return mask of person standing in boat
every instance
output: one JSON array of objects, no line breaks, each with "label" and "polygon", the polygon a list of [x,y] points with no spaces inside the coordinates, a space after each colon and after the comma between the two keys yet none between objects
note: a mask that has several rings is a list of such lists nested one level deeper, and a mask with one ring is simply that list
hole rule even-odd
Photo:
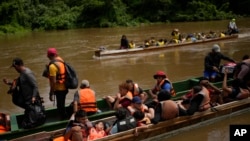
[{"label": "person standing in boat", "polygon": [[153,75],[153,78],[156,79],[156,85],[150,90],[149,91],[150,96],[154,99],[157,98],[157,94],[162,90],[165,90],[171,93],[171,96],[175,96],[176,95],[173,87],[171,82],[167,77],[165,73],[166,72],[161,71],[157,71],[156,74]]},{"label": "person standing in boat", "polygon": [[[37,83],[34,73],[28,68],[24,66],[24,61],[20,58],[16,58],[14,59],[13,59],[11,67],[15,68],[16,71],[20,74],[18,78],[13,81],[12,81],[8,79],[4,78],[3,81],[5,84],[10,85],[10,89],[7,93],[12,95],[12,101],[13,103],[21,108],[25,109],[24,116],[24,118],[22,122],[22,127],[25,128],[32,128],[39,125],[43,124],[45,120],[45,117],[44,108],[42,104],[43,102],[39,94]],[[41,111],[37,112],[35,108],[39,109]]]},{"label": "person standing in boat", "polygon": [[215,81],[218,76],[219,71],[220,63],[222,59],[227,61],[235,63],[236,62],[232,59],[226,56],[221,53],[220,52],[220,46],[218,44],[214,44],[212,48],[212,51],[208,53],[209,54],[205,57],[204,62],[204,74],[203,76],[209,80],[211,82],[215,82]]},{"label": "person standing in boat", "polygon": [[126,35],[122,35],[121,41],[120,44],[120,49],[128,49],[129,47],[129,43],[127,39]]},{"label": "person standing in boat", "polygon": [[[65,85],[65,66],[62,58],[58,56],[57,50],[54,48],[49,48],[47,51],[47,57],[49,58],[50,62],[48,68],[48,75],[50,86],[50,90],[49,95],[50,101],[55,101],[54,97],[56,96],[57,104],[57,109],[61,119],[63,120],[64,119],[67,117],[65,107],[65,101],[68,90]],[[57,61],[58,60],[60,61]],[[60,62],[61,61],[63,62]]]},{"label": "person standing in boat", "polygon": [[228,33],[229,35],[237,33],[239,33],[236,23],[234,18],[229,22],[228,27]]},{"label": "person standing in boat", "polygon": [[73,109],[74,113],[81,109],[85,111],[86,112],[88,116],[95,114],[98,110],[96,101],[95,92],[90,87],[89,81],[87,80],[82,80],[80,87],[80,89],[74,94]]}]

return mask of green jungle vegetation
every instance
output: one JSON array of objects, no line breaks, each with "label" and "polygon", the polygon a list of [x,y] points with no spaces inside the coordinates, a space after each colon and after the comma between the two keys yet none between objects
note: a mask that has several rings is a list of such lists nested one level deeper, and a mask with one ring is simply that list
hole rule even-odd
[{"label": "green jungle vegetation", "polygon": [[13,34],[19,32],[42,30],[61,30],[77,28],[100,27],[131,26],[136,26],[142,23],[175,22],[194,21],[199,21],[220,20],[241,17],[250,15],[250,0],[189,0],[191,1],[185,0],[0,0],[0,34]]}]

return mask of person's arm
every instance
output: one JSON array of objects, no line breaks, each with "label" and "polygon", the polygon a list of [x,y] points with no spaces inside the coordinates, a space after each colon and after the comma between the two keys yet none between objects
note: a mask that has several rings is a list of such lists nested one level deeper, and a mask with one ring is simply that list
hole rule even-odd
[{"label": "person's arm", "polygon": [[220,55],[221,59],[231,62],[235,63],[236,61],[231,58],[228,57],[220,53]]},{"label": "person's arm", "polygon": [[38,93],[38,88],[37,84],[36,79],[33,73],[32,72],[30,73],[25,73],[25,77],[26,77],[28,82],[32,88],[32,100],[31,98],[32,103],[34,103],[36,99],[37,95],[38,97],[39,91]]},{"label": "person's arm", "polygon": [[[53,96],[55,89],[56,81],[57,67],[56,68],[55,64],[51,64],[50,66],[49,64],[49,76],[50,90],[49,95],[50,93],[50,97]],[[50,98],[51,101],[53,101],[53,97],[52,99]]]},{"label": "person's arm", "polygon": [[224,72],[224,77],[222,87],[223,91],[228,92],[226,93],[231,93],[232,91],[232,89],[227,86],[227,77],[228,69],[225,69]]},{"label": "person's arm", "polygon": [[249,67],[245,64],[242,64],[241,67],[241,69],[237,76],[238,79],[243,80],[243,78],[247,75],[249,71]]},{"label": "person's arm", "polygon": [[190,104],[190,106],[187,111],[188,116],[189,115],[192,115],[197,111],[199,110],[199,107],[204,97],[203,95],[199,94],[195,96],[192,100]]},{"label": "person's arm", "polygon": [[79,94],[79,93],[77,90],[74,95],[73,106],[73,113],[76,113],[78,110]]}]

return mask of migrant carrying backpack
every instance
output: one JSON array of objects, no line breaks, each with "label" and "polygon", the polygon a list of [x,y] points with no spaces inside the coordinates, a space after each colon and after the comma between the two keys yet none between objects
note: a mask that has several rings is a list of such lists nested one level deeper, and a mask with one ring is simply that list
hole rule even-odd
[{"label": "migrant carrying backpack", "polygon": [[[53,61],[52,60],[48,66],[53,63],[59,69],[59,68],[54,62],[62,62],[64,64],[65,68],[65,84],[67,89],[76,89],[78,86],[78,78],[76,72],[72,66],[65,62],[60,60],[55,60]],[[48,69],[47,67],[47,71],[49,72]]]}]

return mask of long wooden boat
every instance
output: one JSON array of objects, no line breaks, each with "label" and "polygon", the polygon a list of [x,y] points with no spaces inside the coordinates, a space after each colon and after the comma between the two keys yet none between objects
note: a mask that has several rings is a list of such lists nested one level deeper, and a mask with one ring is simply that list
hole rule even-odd
[{"label": "long wooden boat", "polygon": [[[65,127],[68,121],[68,120],[59,121],[59,117],[58,117],[54,114],[57,113],[56,108],[51,108],[46,110],[46,117],[47,115],[46,123],[38,127],[37,127],[30,129],[22,129],[20,125],[22,120],[24,116],[23,114],[16,114],[10,115],[11,121],[10,120],[11,126],[11,131],[0,134],[0,140],[5,140],[3,139],[9,140],[17,138],[24,136],[41,132],[47,132],[57,130]],[[172,98],[175,100],[180,99],[180,97],[187,93],[187,91],[195,85],[197,85],[199,80],[199,76],[195,78],[189,79],[181,81],[175,82],[174,81],[173,86],[176,92],[176,96]],[[105,100],[101,99],[97,101],[98,108],[103,112],[90,116],[89,117],[90,121],[97,120],[103,118],[109,117],[114,115],[114,111],[108,109],[108,105]],[[215,86],[220,87],[222,86],[222,81],[217,82],[213,83]],[[67,110],[71,107],[67,106],[66,108]],[[231,80],[227,81],[231,83]],[[144,91],[148,92],[148,89]]]},{"label": "long wooden boat", "polygon": [[234,35],[229,35],[224,37],[220,37],[208,39],[202,40],[198,40],[195,42],[187,42],[175,44],[169,44],[161,46],[152,46],[145,48],[142,47],[130,49],[119,49],[115,50],[99,49],[95,51],[94,52],[94,57],[114,56],[121,55],[135,54],[140,53],[152,52],[154,51],[163,50],[176,47],[180,47],[184,46],[200,44],[204,43],[213,42],[224,40],[228,40],[238,38],[238,35],[236,34],[232,34]]},{"label": "long wooden boat", "polygon": [[210,109],[206,111],[202,112],[197,112],[193,115],[191,116],[187,116],[179,117],[169,120],[161,122],[157,124],[153,124],[149,125],[148,129],[139,131],[138,137],[134,135],[134,129],[107,136],[103,138],[96,140],[99,141],[111,141],[109,140],[116,141],[136,141],[148,139],[166,133],[177,130],[181,128],[182,128],[197,124],[201,124],[208,120],[217,119],[223,116],[229,116],[236,112],[238,112],[244,110],[249,110],[250,102],[250,98],[231,102],[225,104],[214,107],[215,109],[216,107],[216,111]]}]

